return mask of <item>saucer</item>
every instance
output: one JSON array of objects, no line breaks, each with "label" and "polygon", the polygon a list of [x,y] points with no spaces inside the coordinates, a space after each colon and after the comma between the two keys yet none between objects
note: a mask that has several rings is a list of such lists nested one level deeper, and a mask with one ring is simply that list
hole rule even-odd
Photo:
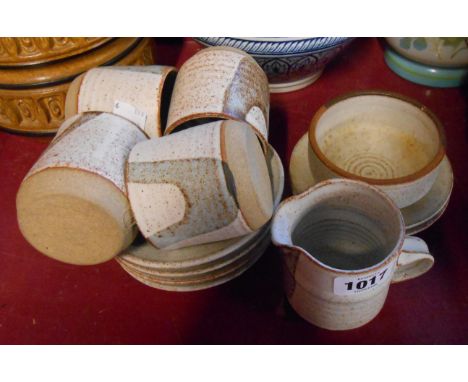
[{"label": "saucer", "polygon": [[[407,234],[414,234],[428,228],[442,216],[449,202],[453,186],[453,172],[448,158],[446,155],[441,164],[440,172],[431,189],[424,197],[415,203],[401,210],[405,222]],[[289,168],[291,186],[293,194],[298,194],[303,192],[318,182],[313,173],[309,161],[309,154],[311,151],[308,139],[308,133],[305,133],[298,142],[294,148],[291,156]]]},{"label": "saucer", "polygon": [[[158,278],[165,279],[191,277],[198,276],[218,271],[241,262],[250,249],[260,242],[265,236],[269,235],[270,229],[270,222],[265,227],[258,231],[254,238],[243,245],[239,247],[231,247],[230,250],[225,250],[219,251],[226,255],[214,261],[208,261],[205,263],[194,267],[174,268],[159,268],[151,263],[146,263],[150,266],[143,266],[136,262],[132,261],[132,257],[128,256],[127,258],[120,256],[115,259],[121,264],[137,272],[152,275]],[[141,248],[150,251],[156,250],[147,243],[139,247],[134,247],[134,251],[138,252]],[[134,259],[138,259],[135,255]],[[144,246],[150,246],[147,248]]]},{"label": "saucer", "polygon": [[241,262],[241,264],[230,268],[221,272],[213,273],[208,277],[188,280],[170,281],[163,280],[150,275],[143,275],[134,271],[121,264],[124,270],[135,279],[148,286],[154,288],[169,291],[183,292],[196,291],[211,288],[225,283],[238,277],[249,269],[258,261],[270,244],[270,237],[268,235],[258,242],[251,248],[246,251],[246,261]]}]

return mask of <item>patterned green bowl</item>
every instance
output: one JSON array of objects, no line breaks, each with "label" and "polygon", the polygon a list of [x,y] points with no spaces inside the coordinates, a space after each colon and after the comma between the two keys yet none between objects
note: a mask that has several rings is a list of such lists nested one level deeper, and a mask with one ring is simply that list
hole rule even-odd
[{"label": "patterned green bowl", "polygon": [[384,55],[386,64],[398,75],[405,79],[415,83],[432,87],[445,88],[458,87],[468,83],[468,67],[450,68],[446,67],[428,66],[411,60],[401,55],[389,47],[386,47]]}]

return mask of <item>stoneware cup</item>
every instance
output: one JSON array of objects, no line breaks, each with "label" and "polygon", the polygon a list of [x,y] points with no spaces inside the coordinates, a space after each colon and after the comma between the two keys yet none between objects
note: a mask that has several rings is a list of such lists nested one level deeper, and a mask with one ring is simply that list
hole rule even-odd
[{"label": "stoneware cup", "polygon": [[[196,271],[228,259],[234,253],[239,250],[256,241],[263,230],[269,230],[271,224],[271,220],[259,230],[247,235],[237,238],[213,242],[171,250],[157,249],[152,245],[146,242],[134,243],[120,255],[118,257],[122,262],[135,267],[147,268],[160,271],[161,273],[192,272]],[[284,188],[284,170],[279,156],[270,144],[267,156],[267,163],[271,182],[274,210],[278,207],[281,201]]]},{"label": "stoneware cup", "polygon": [[431,111],[416,101],[396,94],[375,91],[348,94],[333,100],[320,108],[311,121],[309,132],[309,141],[312,149],[309,159],[311,167],[318,180],[322,180],[339,177],[358,180],[377,186],[387,193],[401,209],[411,205],[428,193],[437,177],[445,152],[445,140],[442,125]]},{"label": "stoneware cup", "polygon": [[68,118],[78,113],[91,112],[102,112],[113,113],[129,120],[142,128],[149,137],[158,137],[162,135],[162,131],[167,119],[170,96],[175,78],[176,72],[174,67],[153,65],[154,66],[123,66],[94,68],[79,76],[73,81],[67,93],[65,105],[65,117]]},{"label": "stoneware cup", "polygon": [[266,151],[268,136],[269,97],[268,81],[265,73],[252,57],[239,49],[224,47],[214,47],[202,50],[185,62],[180,69],[176,80],[170,106],[165,134],[216,119],[230,119],[246,122],[252,127],[262,141]]},{"label": "stoneware cup", "polygon": [[283,251],[285,287],[287,297],[293,308],[306,320],[320,327],[332,330],[345,330],[359,327],[371,321],[380,311],[385,301],[390,284],[420,276],[432,267],[434,260],[429,253],[427,245],[420,238],[405,236],[405,225],[400,211],[388,196],[377,188],[362,182],[344,179],[332,179],[318,184],[303,193],[284,200],[272,220],[272,241]]},{"label": "stoneware cup", "polygon": [[273,207],[272,192],[266,159],[256,135],[246,123],[231,121],[217,121],[156,139],[152,139],[136,145],[130,153],[127,169],[127,187],[132,210],[141,232],[156,248],[174,249],[237,237],[253,232],[265,224],[271,218]]},{"label": "stoneware cup", "polygon": [[74,264],[96,264],[109,260],[131,244],[137,232],[132,216],[126,193],[124,178],[125,163],[131,148],[138,142],[146,140],[145,134],[135,125],[127,120],[111,114],[101,113],[87,113],[74,116],[64,122],[50,145],[27,174],[19,189],[16,200],[18,221],[21,232],[31,245],[44,254],[61,261]]}]

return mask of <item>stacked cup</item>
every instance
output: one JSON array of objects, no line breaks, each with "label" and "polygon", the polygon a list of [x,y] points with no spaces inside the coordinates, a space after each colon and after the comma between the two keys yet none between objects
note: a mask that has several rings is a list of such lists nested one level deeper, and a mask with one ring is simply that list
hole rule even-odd
[{"label": "stacked cup", "polygon": [[[238,276],[248,269],[259,259],[270,243],[270,223],[266,223],[254,230],[239,224],[239,215],[234,215],[231,223],[218,230],[216,237],[226,239],[221,241],[200,243],[204,236],[215,236],[212,232],[198,235],[191,238],[188,246],[180,247],[180,243],[156,250],[155,246],[168,240],[174,240],[175,236],[167,236],[168,229],[161,230],[158,235],[151,235],[140,225],[140,229],[148,235],[148,242],[133,245],[116,259],[126,271],[136,279],[147,285],[166,290],[187,291],[203,289],[224,283]],[[268,177],[272,183],[261,185],[272,190],[274,208],[278,206],[283,192],[284,178],[283,168],[280,159],[275,151],[270,146],[267,153],[267,165]],[[137,199],[140,191],[148,184],[129,182],[129,196]],[[193,230],[207,229],[209,224],[214,224],[218,222],[219,215],[213,217],[205,224],[196,223],[187,227]],[[263,211],[257,207],[255,211],[250,211],[245,215],[251,222],[253,212],[264,221],[268,215],[262,218]],[[229,239],[239,228],[243,228],[246,235]],[[177,237],[181,238],[184,227],[172,225],[174,230],[179,230]],[[225,208],[220,216],[224,219],[231,210]],[[194,192],[193,196],[199,196],[202,202],[202,196]],[[199,126],[199,129],[205,129],[209,126]],[[246,186],[246,190],[252,191],[252,187]],[[148,221],[142,219],[141,225]],[[135,215],[144,218],[140,215],[135,211]],[[171,194],[169,190],[167,194],[168,198]],[[239,202],[241,214],[242,204]],[[269,190],[263,190],[267,195]],[[228,199],[223,203],[229,203]],[[140,203],[145,201],[141,198]]]},{"label": "stacked cup", "polygon": [[[145,284],[159,288],[173,290],[203,289],[232,279],[250,267],[261,255],[269,244],[269,222],[282,194],[284,178],[281,160],[268,142],[269,90],[265,74],[251,57],[239,50],[228,48],[214,48],[201,51],[183,65],[177,76],[174,68],[162,66],[106,68],[94,69],[75,79],[67,95],[66,108],[67,117],[56,137],[23,181],[17,196],[18,221],[23,235],[36,249],[49,256],[72,264],[97,264],[121,254],[117,259],[126,271]],[[146,241],[132,244],[137,234],[137,226]]]},{"label": "stacked cup", "polygon": [[[175,72],[174,68],[149,66],[144,68],[136,67],[109,67],[92,69],[72,82],[66,101],[66,119],[49,146],[23,180],[17,195],[17,212],[19,227],[25,238],[39,251],[55,259],[73,264],[90,265],[104,262],[114,257],[131,244],[137,233],[128,199],[124,176],[127,159],[131,149],[139,142],[147,140],[149,136],[161,136],[159,109],[163,98],[170,96],[163,89]],[[145,112],[156,109],[155,113]]]}]

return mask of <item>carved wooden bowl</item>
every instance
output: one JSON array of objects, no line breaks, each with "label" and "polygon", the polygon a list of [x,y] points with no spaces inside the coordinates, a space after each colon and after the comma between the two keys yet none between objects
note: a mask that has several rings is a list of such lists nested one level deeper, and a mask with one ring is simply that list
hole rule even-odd
[{"label": "carved wooden bowl", "polygon": [[[109,65],[148,65],[153,63],[152,41],[148,38],[115,38],[88,52],[61,60],[39,65],[32,65],[10,68],[6,67],[0,68],[0,127],[11,131],[38,134],[55,133],[64,119],[64,109],[66,93],[71,82],[78,75],[96,66]],[[0,50],[0,60],[2,59]]]},{"label": "carved wooden bowl", "polygon": [[102,45],[111,40],[113,38],[95,37],[0,37],[0,66],[14,66],[33,65],[62,59],[89,51]]}]

